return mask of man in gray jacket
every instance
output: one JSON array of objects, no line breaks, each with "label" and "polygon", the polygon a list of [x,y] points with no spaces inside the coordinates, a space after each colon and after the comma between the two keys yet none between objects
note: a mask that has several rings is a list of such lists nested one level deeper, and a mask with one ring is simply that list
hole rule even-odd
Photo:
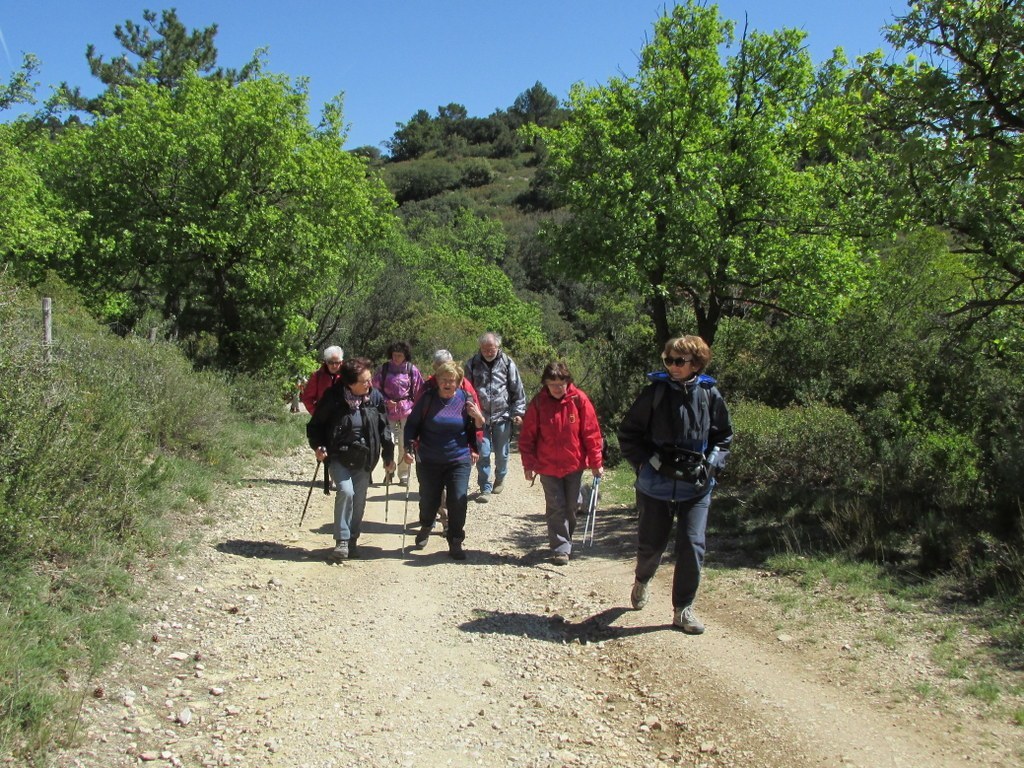
[{"label": "man in gray jacket", "polygon": [[[487,502],[491,493],[501,493],[507,470],[510,440],[513,424],[520,424],[526,409],[525,391],[517,368],[513,360],[501,350],[501,336],[488,331],[479,338],[479,351],[465,363],[465,374],[470,380],[478,394],[485,421],[483,428],[484,438],[481,444],[477,466],[480,491],[476,498],[476,502]],[[493,477],[491,470],[491,456],[493,452],[494,458]]]}]

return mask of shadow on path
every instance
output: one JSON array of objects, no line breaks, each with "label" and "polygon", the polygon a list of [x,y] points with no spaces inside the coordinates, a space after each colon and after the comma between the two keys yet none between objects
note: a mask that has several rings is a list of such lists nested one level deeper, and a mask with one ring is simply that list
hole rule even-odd
[{"label": "shadow on path", "polygon": [[611,626],[615,621],[631,610],[623,607],[614,607],[603,611],[579,622],[569,622],[559,615],[549,616],[517,612],[512,613],[482,610],[476,610],[479,617],[459,625],[462,631],[484,634],[505,634],[558,643],[578,641],[582,644],[618,639],[672,629],[671,624],[636,627]]},{"label": "shadow on path", "polygon": [[[313,550],[273,541],[259,541],[239,539],[232,539],[216,544],[216,550],[223,553],[248,558],[258,558],[297,562],[310,560],[320,556],[318,550]],[[323,557],[327,556],[325,551]]]}]

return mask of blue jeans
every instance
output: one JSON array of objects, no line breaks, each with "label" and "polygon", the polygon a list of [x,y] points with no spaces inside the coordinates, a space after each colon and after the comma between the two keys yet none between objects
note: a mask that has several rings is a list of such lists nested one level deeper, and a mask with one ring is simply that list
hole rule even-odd
[{"label": "blue jeans", "polygon": [[561,554],[570,554],[572,549],[572,537],[576,526],[577,516],[577,503],[582,480],[583,471],[581,470],[560,478],[544,475],[539,476],[545,496],[545,516],[547,525],[549,544],[553,552]]},{"label": "blue jeans", "polygon": [[441,504],[442,491],[446,493],[447,513],[447,538],[449,542],[462,542],[465,537],[465,525],[467,513],[467,501],[468,485],[472,462],[468,459],[460,462],[434,463],[422,461],[417,463],[416,468],[419,487],[419,520],[421,527],[432,527]]},{"label": "blue jeans", "polygon": [[360,534],[361,523],[364,515],[367,492],[371,474],[367,471],[347,469],[334,459],[329,464],[330,474],[336,485],[334,509],[335,540],[357,540]]},{"label": "blue jeans", "polygon": [[675,544],[676,560],[673,581],[672,597],[674,609],[691,605],[698,590],[705,551],[705,532],[711,497],[710,491],[698,498],[678,502],[659,500],[637,491],[636,496],[639,515],[637,557],[635,579],[646,584],[655,574],[668,543],[674,520],[678,516]]},{"label": "blue jeans", "polygon": [[[507,473],[509,450],[512,427],[512,421],[485,424],[483,428],[483,438],[477,463],[478,481],[481,493],[490,493],[495,485],[502,483]],[[492,453],[494,457],[494,474],[492,480],[490,463]]]}]

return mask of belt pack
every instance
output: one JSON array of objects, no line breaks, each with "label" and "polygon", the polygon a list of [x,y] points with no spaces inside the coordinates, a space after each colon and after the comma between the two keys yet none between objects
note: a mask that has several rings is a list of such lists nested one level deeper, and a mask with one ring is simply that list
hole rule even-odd
[{"label": "belt pack", "polygon": [[336,459],[341,465],[351,470],[362,470],[367,468],[369,456],[369,448],[365,443],[358,442],[348,444],[339,446],[336,451],[332,454],[332,458]]},{"label": "belt pack", "polygon": [[700,486],[707,482],[708,472],[706,460],[702,453],[680,449],[670,454],[655,453],[650,460],[651,465],[662,476]]}]

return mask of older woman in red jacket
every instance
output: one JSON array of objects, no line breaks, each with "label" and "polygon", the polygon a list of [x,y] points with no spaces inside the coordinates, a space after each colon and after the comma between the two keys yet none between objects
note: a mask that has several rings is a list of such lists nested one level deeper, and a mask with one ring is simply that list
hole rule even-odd
[{"label": "older woman in red jacket", "polygon": [[539,475],[545,495],[546,507],[545,513],[553,564],[566,565],[569,561],[576,522],[576,506],[584,470],[590,468],[595,478],[602,476],[602,437],[595,410],[587,395],[573,384],[572,377],[564,362],[550,362],[542,373],[542,388],[530,403],[524,416],[519,442],[519,447],[526,478],[529,482]]}]

